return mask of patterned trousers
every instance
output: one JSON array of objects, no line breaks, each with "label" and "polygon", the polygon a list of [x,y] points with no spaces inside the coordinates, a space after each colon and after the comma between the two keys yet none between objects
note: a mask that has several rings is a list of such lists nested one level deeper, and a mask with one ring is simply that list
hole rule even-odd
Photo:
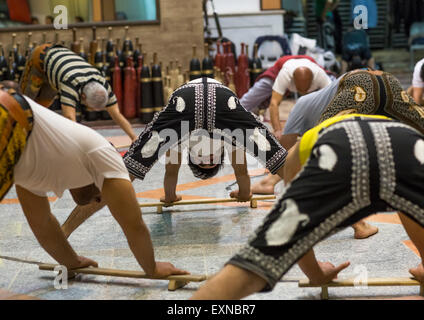
[{"label": "patterned trousers", "polygon": [[396,121],[358,118],[352,118],[335,124],[324,130],[314,146],[310,157],[303,168],[281,196],[271,211],[243,249],[227,263],[249,270],[268,281],[264,291],[270,291],[284,274],[317,243],[332,234],[355,223],[371,214],[384,211],[399,211],[405,214],[424,227],[424,160],[424,136],[412,128]]},{"label": "patterned trousers", "polygon": [[318,123],[320,123],[336,115],[340,112],[349,109],[355,109],[354,113],[383,115],[397,120],[410,125],[424,134],[424,107],[417,105],[413,99],[402,87],[399,81],[392,74],[384,72],[373,72],[363,70],[351,72],[345,75],[341,80],[336,94],[324,111]]},{"label": "patterned trousers", "polygon": [[[177,89],[170,98],[168,103],[164,110],[156,114],[153,120],[140,135],[137,141],[133,143],[124,159],[127,168],[131,174],[140,179],[144,179],[146,175],[158,160],[162,156],[170,149],[187,141],[191,135],[202,129],[212,135],[215,134],[229,145],[248,152],[267,167],[269,171],[274,174],[284,165],[287,152],[259,119],[245,109],[233,92],[226,87],[218,83],[207,83],[203,82],[189,83]],[[183,124],[187,124],[186,129]]]}]

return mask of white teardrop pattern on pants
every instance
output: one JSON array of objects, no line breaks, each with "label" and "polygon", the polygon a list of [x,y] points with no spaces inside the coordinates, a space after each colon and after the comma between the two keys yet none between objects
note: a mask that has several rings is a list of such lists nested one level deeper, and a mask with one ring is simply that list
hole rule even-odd
[{"label": "white teardrop pattern on pants", "polygon": [[259,128],[255,128],[253,135],[252,134],[249,138],[251,142],[252,140],[258,147],[260,151],[269,151],[271,150],[271,146],[270,143],[264,135],[260,132]]},{"label": "white teardrop pattern on pants", "polygon": [[149,140],[143,147],[141,151],[142,157],[145,158],[149,158],[153,156],[156,152],[160,144],[160,143],[164,141],[159,135],[157,131],[153,131],[152,134],[151,138]]},{"label": "white teardrop pattern on pants", "polygon": [[[186,106],[185,100],[181,97],[176,97],[174,98],[174,102],[176,105],[176,110],[181,113],[182,112],[185,110]],[[176,102],[175,100],[176,98]]]},{"label": "white teardrop pattern on pants", "polygon": [[284,210],[281,215],[272,225],[267,231],[265,236],[268,246],[280,246],[285,244],[292,238],[296,231],[300,222],[304,226],[309,223],[310,220],[308,216],[300,213],[298,207],[296,203],[293,199],[286,199],[283,204],[280,210]]},{"label": "white teardrop pattern on pants", "polygon": [[[314,155],[319,158],[319,164],[318,164],[321,169],[329,171],[333,171],[334,168],[337,163],[338,159],[338,158],[334,150],[328,145],[323,144],[319,148],[314,150]],[[319,150],[319,155],[318,153]]]},{"label": "white teardrop pattern on pants", "polygon": [[235,97],[230,97],[228,101],[228,105],[229,109],[234,110],[237,108],[236,100]]},{"label": "white teardrop pattern on pants", "polygon": [[421,140],[417,140],[414,147],[414,154],[417,159],[420,163],[421,165],[424,164],[424,141],[420,139]]}]

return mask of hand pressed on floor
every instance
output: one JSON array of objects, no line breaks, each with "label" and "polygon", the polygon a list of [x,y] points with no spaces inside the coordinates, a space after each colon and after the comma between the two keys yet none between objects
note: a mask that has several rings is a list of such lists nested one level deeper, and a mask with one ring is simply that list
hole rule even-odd
[{"label": "hand pressed on floor", "polygon": [[93,260],[82,256],[78,256],[79,265],[74,267],[73,265],[71,269],[75,269],[91,267],[98,267],[98,263],[97,262]]},{"label": "hand pressed on floor", "polygon": [[336,267],[331,263],[329,262],[319,262],[318,260],[318,265],[320,269],[320,274],[313,278],[310,278],[310,283],[314,285],[323,285],[328,283],[335,279],[337,279],[338,274],[343,270],[347,268],[350,264],[350,262],[345,262]]},{"label": "hand pressed on floor", "polygon": [[424,284],[424,267],[422,263],[415,268],[411,268],[409,271],[420,283]]},{"label": "hand pressed on floor", "polygon": [[161,202],[165,203],[165,206],[169,206],[173,204],[171,203],[177,202],[182,200],[182,196],[178,195],[176,195],[172,197],[166,196],[161,197],[160,200]]},{"label": "hand pressed on floor", "polygon": [[156,267],[154,275],[153,273],[153,278],[164,278],[173,275],[186,275],[191,274],[187,271],[176,268],[173,264],[166,262],[156,262]]},{"label": "hand pressed on floor", "polygon": [[252,197],[252,193],[251,191],[245,192],[241,192],[238,190],[234,191],[233,190],[230,194],[230,197],[233,198],[237,199],[238,202],[245,202],[250,201]]}]

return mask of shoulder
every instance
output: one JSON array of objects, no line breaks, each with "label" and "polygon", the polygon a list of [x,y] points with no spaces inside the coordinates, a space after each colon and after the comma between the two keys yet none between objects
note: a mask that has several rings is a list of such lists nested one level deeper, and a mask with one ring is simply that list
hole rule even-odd
[{"label": "shoulder", "polygon": [[277,76],[275,81],[280,81],[284,80],[287,81],[291,79],[292,77],[292,73],[290,71],[289,66],[283,66],[279,72]]}]

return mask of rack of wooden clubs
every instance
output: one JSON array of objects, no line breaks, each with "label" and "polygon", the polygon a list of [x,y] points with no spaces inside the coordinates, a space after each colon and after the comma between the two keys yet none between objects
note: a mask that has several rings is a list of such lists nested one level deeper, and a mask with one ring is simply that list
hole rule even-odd
[{"label": "rack of wooden clubs", "polygon": [[[107,39],[98,37],[96,27],[92,27],[92,34],[88,44],[83,36],[78,39],[78,30],[74,28],[72,32],[72,39],[68,47],[98,69],[109,82],[117,98],[121,113],[128,119],[140,118],[141,122],[147,124],[153,119],[155,113],[162,110],[174,90],[189,81],[204,76],[214,78],[230,88],[240,97],[245,94],[262,72],[261,62],[258,56],[258,48],[255,44],[252,59],[248,57],[249,49],[243,42],[241,46],[241,52],[239,56],[235,57],[233,45],[229,42],[217,42],[215,50],[205,43],[203,59],[199,59],[196,45],[192,47],[192,57],[188,71],[184,70],[178,60],[171,61],[164,69],[158,58],[157,52],[150,55],[143,51],[139,38],[135,38],[135,43],[129,36],[129,26],[124,28],[124,37],[112,38],[113,29],[109,26]],[[38,42],[33,40],[33,33],[28,33],[23,47],[16,39],[16,34],[12,34],[12,42],[8,45],[0,44],[0,80],[10,80],[18,82],[24,70],[26,61],[36,46],[43,43],[56,43],[66,45],[60,38],[60,33],[68,32],[64,30],[55,32],[51,40],[44,31]],[[82,117],[87,121],[109,120],[110,116],[106,110],[100,111],[85,108],[83,111],[77,109],[77,121]],[[52,104],[51,109],[60,112],[60,103]]]},{"label": "rack of wooden clubs", "polygon": [[[32,33],[29,33],[27,37],[25,45],[21,47],[21,43],[16,41],[16,34],[12,34],[12,41],[9,46],[5,46],[0,42],[0,81],[4,81],[7,80],[12,81],[19,82],[24,70],[28,55],[32,52],[33,46],[31,39]],[[26,47],[25,51],[21,49]]]},{"label": "rack of wooden clubs", "polygon": [[[116,40],[112,38],[112,27],[108,27],[108,39],[97,37],[96,28],[92,29],[92,39],[89,45],[89,52],[86,54],[83,37],[77,42],[77,29],[73,29],[73,42],[71,45],[71,49],[97,68],[109,82],[116,96],[121,113],[129,120],[139,118],[141,122],[147,124],[152,120],[155,113],[162,110],[164,106],[164,96],[163,75],[157,53],[153,53],[153,60],[149,65],[147,62],[149,57],[147,53],[142,51],[142,45],[139,38],[135,38],[135,44],[129,36],[129,27],[124,27],[125,33],[124,40],[121,45],[121,39],[117,38]],[[110,119],[109,114],[105,111],[98,111],[87,109],[85,113],[85,119],[88,121],[94,121],[99,119],[106,120]]]},{"label": "rack of wooden clubs", "polygon": [[254,84],[256,80],[263,71],[261,61],[258,56],[258,45],[255,44],[252,58],[248,58],[249,52],[248,44],[241,43],[241,54],[236,58],[235,51],[230,42],[222,42],[218,41],[216,44],[216,53],[214,58],[211,57],[211,50],[208,44],[205,44],[204,53],[204,57],[201,63],[197,55],[197,47],[193,44],[192,57],[189,68],[189,79],[192,80],[202,77],[210,77],[215,79],[227,86],[241,98]]},{"label": "rack of wooden clubs", "polygon": [[[162,110],[164,106],[164,97],[163,74],[161,64],[156,53],[150,56],[142,52],[142,45],[139,38],[135,38],[135,43],[129,36],[129,27],[125,27],[123,41],[119,38],[115,39],[112,36],[112,26],[107,29],[107,38],[98,37],[98,29],[94,26],[91,31],[90,40],[79,35],[76,28],[72,29],[72,39],[67,47],[98,69],[109,82],[117,98],[121,113],[128,119],[140,118],[141,122],[147,124],[153,119],[154,113]],[[19,82],[27,60],[36,46],[45,43],[52,43],[66,45],[60,38],[60,34],[68,31],[63,30],[55,32],[52,37],[43,31],[38,42],[33,40],[33,33],[27,33],[24,47],[16,39],[16,34],[12,34],[12,40],[10,44],[0,44],[0,81],[7,80]],[[77,110],[77,121],[82,117],[87,121],[110,120],[109,112],[84,108],[84,110]],[[57,101],[49,108],[60,113],[61,105]],[[153,59],[152,63],[147,63],[149,58]]]}]

